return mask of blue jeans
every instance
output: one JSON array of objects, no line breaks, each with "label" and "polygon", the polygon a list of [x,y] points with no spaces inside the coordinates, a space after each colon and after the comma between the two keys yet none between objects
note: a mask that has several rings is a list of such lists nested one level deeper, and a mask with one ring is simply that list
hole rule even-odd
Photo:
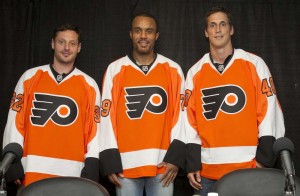
[{"label": "blue jeans", "polygon": [[172,196],[173,194],[173,182],[168,185],[170,186],[166,187],[162,187],[162,182],[160,182],[160,177],[161,179],[162,174],[160,174],[154,177],[133,178],[119,178],[119,179],[121,183],[121,187],[116,187],[116,195],[119,196],[143,196],[143,191],[145,187],[146,195],[149,196]]},{"label": "blue jeans", "polygon": [[198,190],[194,190],[194,194],[200,194],[202,196],[207,196],[208,193],[213,191],[213,187],[217,181],[218,180],[209,179],[202,176],[201,175],[201,179],[202,189]]}]

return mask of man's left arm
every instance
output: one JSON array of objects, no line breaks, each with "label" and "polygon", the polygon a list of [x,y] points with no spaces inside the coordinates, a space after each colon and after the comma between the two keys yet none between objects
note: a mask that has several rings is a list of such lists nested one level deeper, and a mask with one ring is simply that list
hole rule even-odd
[{"label": "man's left arm", "polygon": [[257,110],[258,134],[259,140],[256,155],[256,160],[258,163],[258,167],[261,163],[261,165],[267,167],[273,167],[275,160],[275,156],[273,152],[273,144],[276,139],[284,136],[285,132],[284,119],[282,110],[279,102],[277,96],[277,94],[273,79],[269,70],[267,66],[263,60],[259,58],[256,71],[258,76],[256,81],[257,89]]},{"label": "man's left arm", "polygon": [[171,100],[171,102],[174,106],[171,134],[170,133],[171,138],[170,139],[171,143],[164,158],[163,163],[160,163],[158,167],[160,167],[165,164],[166,166],[166,170],[162,177],[163,186],[168,186],[170,182],[174,180],[178,172],[179,168],[184,171],[185,167],[185,149],[186,151],[185,144],[185,133],[183,123],[183,112],[184,90],[184,76],[180,67],[178,67],[177,72],[177,77],[173,77],[172,86],[172,91],[174,95],[174,100]]},{"label": "man's left arm", "polygon": [[83,168],[81,173],[81,177],[86,178],[87,178],[96,182],[99,182],[100,170],[99,156],[100,148],[100,140],[99,136],[100,126],[100,99],[101,101],[99,89],[96,83],[94,81],[93,90],[90,91],[90,95],[84,95],[86,96],[90,96],[89,101],[89,108],[87,114],[87,115],[91,115],[85,119],[89,119],[85,126],[86,131],[85,136],[86,134],[85,138],[86,148],[87,152],[85,156],[84,168]]}]

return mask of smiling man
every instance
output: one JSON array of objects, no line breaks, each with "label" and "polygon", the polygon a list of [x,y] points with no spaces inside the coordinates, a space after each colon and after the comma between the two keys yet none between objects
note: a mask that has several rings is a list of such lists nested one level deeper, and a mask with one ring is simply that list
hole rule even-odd
[{"label": "smiling man", "polygon": [[274,140],[285,135],[285,130],[283,116],[276,94],[276,90],[269,70],[264,61],[259,57],[240,49],[234,49],[231,41],[231,37],[234,33],[230,12],[222,7],[214,7],[207,14],[205,20],[205,36],[209,39],[210,53],[205,54],[196,64],[192,66],[187,75],[186,82],[186,99],[185,103],[186,109],[185,124],[187,135],[187,168],[188,176],[191,186],[195,189],[195,193],[205,196],[212,191],[212,188],[216,181],[226,174],[234,170],[244,168],[267,167],[272,167],[274,163],[274,158],[272,149]]},{"label": "smiling man", "polygon": [[162,195],[169,196],[173,195],[173,181],[177,174],[179,168],[185,167],[185,152],[184,133],[182,126],[181,102],[183,97],[184,89],[184,77],[181,69],[179,65],[173,61],[161,55],[154,52],[154,45],[159,36],[156,19],[152,16],[146,13],[142,13],[137,15],[133,18],[130,33],[130,37],[132,41],[133,49],[132,53],[110,64],[107,69],[103,82],[101,120],[101,147],[100,160],[104,175],[108,177],[111,182],[116,185],[116,191],[118,196],[142,196],[145,187],[147,196],[153,196]]},{"label": "smiling man", "polygon": [[26,71],[19,80],[12,98],[8,119],[4,134],[3,146],[13,142],[20,144],[23,148],[23,155],[22,162],[13,165],[7,174],[8,181],[15,181],[16,184],[22,184],[27,185],[36,181],[46,178],[58,176],[67,176],[84,177],[98,182],[99,178],[99,139],[100,117],[100,93],[97,84],[92,78],[75,67],[75,61],[77,56],[81,49],[81,32],[78,27],[70,24],[65,24],[55,28],[52,39],[51,45],[54,52],[53,63],[33,68]]}]

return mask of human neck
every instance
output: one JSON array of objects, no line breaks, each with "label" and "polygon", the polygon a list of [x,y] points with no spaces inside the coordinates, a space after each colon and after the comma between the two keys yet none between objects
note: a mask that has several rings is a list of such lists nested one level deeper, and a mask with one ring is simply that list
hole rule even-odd
[{"label": "human neck", "polygon": [[62,64],[54,61],[53,66],[54,70],[59,74],[63,74],[63,73],[67,74],[68,73],[73,69],[74,63]]},{"label": "human neck", "polygon": [[138,54],[137,52],[133,51],[133,57],[137,64],[140,65],[150,65],[154,60],[155,56],[154,52],[152,52],[148,54]]},{"label": "human neck", "polygon": [[212,59],[214,60],[214,63],[218,63],[222,64],[224,63],[226,58],[233,53],[233,49],[232,45],[228,45],[227,47],[219,48],[213,48],[211,47],[210,51]]}]

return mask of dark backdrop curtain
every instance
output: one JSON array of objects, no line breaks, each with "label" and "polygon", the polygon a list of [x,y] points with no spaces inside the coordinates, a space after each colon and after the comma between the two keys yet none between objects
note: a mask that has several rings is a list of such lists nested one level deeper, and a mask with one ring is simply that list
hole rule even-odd
[{"label": "dark backdrop curtain", "polygon": [[[132,13],[146,11],[156,16],[159,22],[160,37],[156,45],[156,51],[179,63],[185,73],[198,60],[209,50],[208,43],[204,35],[204,25],[203,18],[207,10],[214,5],[222,5],[230,9],[232,13],[235,33],[233,37],[234,47],[243,49],[261,56],[269,67],[274,79],[279,99],[285,116],[286,134],[294,143],[296,148],[293,157],[297,175],[299,175],[300,165],[300,147],[296,141],[300,141],[300,113],[300,105],[298,101],[300,97],[299,81],[300,39],[299,33],[300,29],[300,3],[295,0],[274,1],[269,0],[160,0],[45,0],[0,0],[0,64],[2,70],[0,74],[0,87],[1,91],[0,102],[0,129],[3,133],[6,121],[11,97],[15,86],[19,78],[26,69],[52,62],[53,54],[50,46],[53,28],[62,23],[70,22],[79,25],[83,32],[83,40],[82,49],[76,63],[77,67],[93,77],[101,88],[103,75],[109,63],[123,56],[131,50],[131,42],[129,38],[130,23]],[[178,180],[175,195],[188,195],[188,185],[184,178],[182,181]],[[2,133],[0,139],[2,143]]]}]

